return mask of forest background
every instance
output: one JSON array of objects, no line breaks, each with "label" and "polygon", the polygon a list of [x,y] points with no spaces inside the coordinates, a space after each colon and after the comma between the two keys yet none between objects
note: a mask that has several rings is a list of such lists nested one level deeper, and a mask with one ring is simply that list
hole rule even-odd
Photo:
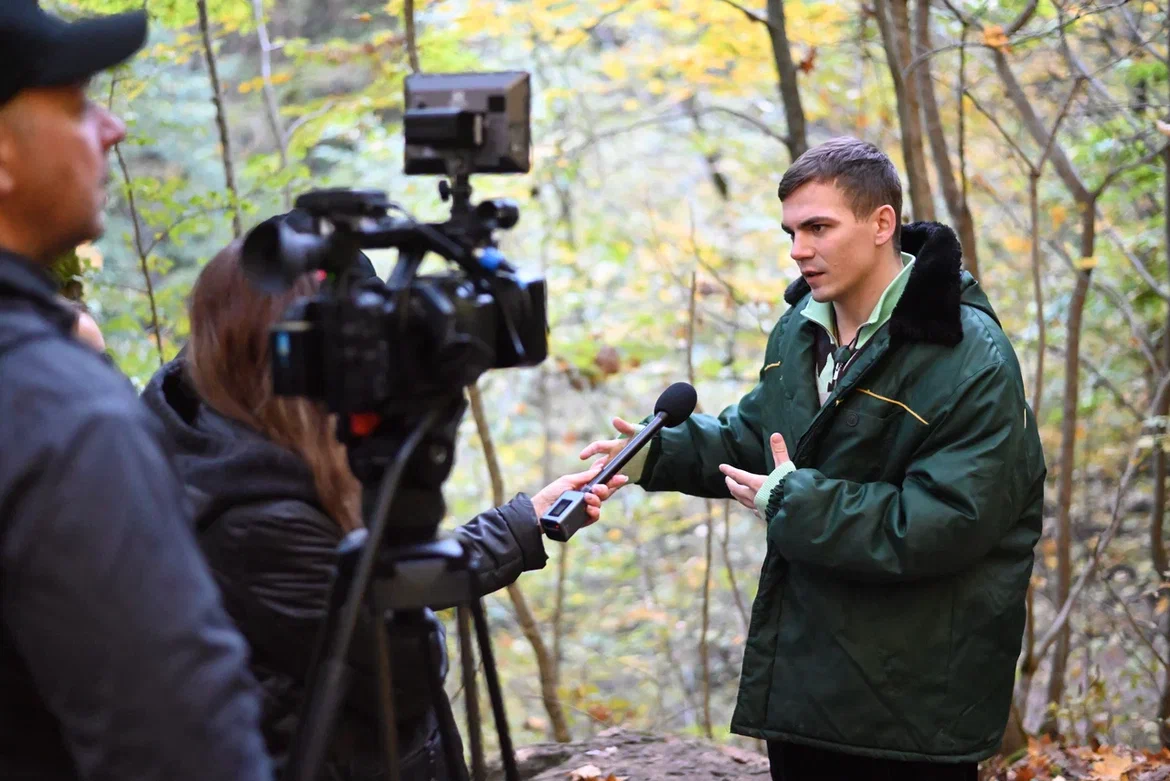
[{"label": "forest background", "polygon": [[[904,174],[906,218],[944,221],[962,237],[966,268],[984,284],[1020,356],[1050,466],[1044,527],[1029,601],[1030,617],[1005,753],[1019,755],[1038,736],[1093,747],[1122,743],[1152,751],[1170,744],[1170,567],[1164,533],[1170,381],[1170,94],[1167,4],[1142,0],[390,0],[149,0],[151,43],[133,62],[94,84],[94,94],[128,121],[130,134],[113,159],[107,235],[60,264],[67,290],[91,307],[121,368],[140,386],[187,337],[185,297],[202,264],[232,239],[312,187],[381,188],[423,220],[445,218],[435,178],[402,175],[402,91],[408,72],[521,69],[532,73],[534,164],[530,175],[476,177],[476,197],[515,197],[522,219],[501,240],[507,256],[550,280],[551,357],[539,368],[488,373],[474,390],[447,496],[452,523],[581,466],[576,454],[588,441],[608,434],[611,415],[641,418],[670,381],[693,381],[706,412],[736,401],[756,380],[767,332],[783,310],[782,291],[796,275],[775,194],[780,175],[799,152],[837,134],[857,135],[888,151]],[[760,747],[728,733],[748,619],[765,544],[759,520],[733,503],[645,493],[630,487],[605,506],[603,523],[552,549],[550,565],[486,601],[517,742],[582,738],[613,725]],[[142,0],[57,0],[46,4],[65,16],[142,7]],[[373,252],[380,271],[393,265],[393,253]]]}]

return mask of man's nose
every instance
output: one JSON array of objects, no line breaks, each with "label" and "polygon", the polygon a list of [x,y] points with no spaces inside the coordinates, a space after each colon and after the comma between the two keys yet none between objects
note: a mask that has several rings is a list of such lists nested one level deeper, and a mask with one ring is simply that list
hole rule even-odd
[{"label": "man's nose", "polygon": [[798,235],[794,237],[790,254],[794,260],[800,260],[812,258],[814,253],[811,243],[804,240]]},{"label": "man's nose", "polygon": [[127,129],[125,124],[119,117],[102,107],[101,126],[101,142],[104,149],[108,150],[125,139]]}]

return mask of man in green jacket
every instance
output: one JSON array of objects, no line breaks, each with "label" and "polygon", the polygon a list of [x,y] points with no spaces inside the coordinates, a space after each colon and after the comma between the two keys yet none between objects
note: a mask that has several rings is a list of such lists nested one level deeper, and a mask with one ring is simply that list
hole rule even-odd
[{"label": "man in green jacket", "polygon": [[[785,226],[801,276],[784,294],[790,307],[771,332],[757,386],[718,416],[694,415],[684,425],[662,431],[625,471],[646,490],[738,499],[766,521],[767,549],[753,608],[732,732],[767,740],[774,779],[977,779],[977,763],[995,752],[1005,730],[1025,619],[1025,598],[1041,524],[1045,463],[1016,356],[979,284],[961,268],[961,248],[952,230],[936,223],[901,224],[901,181],[890,159],[870,144],[844,137],[811,149],[795,161],[778,186]],[[622,441],[593,442],[581,456],[615,452]],[[636,427],[615,418],[618,431],[629,436]]]}]

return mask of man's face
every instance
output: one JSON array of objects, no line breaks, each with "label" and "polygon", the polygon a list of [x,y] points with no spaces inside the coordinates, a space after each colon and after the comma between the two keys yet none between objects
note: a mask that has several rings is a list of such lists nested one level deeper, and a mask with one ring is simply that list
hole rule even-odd
[{"label": "man's face", "polygon": [[101,235],[104,228],[102,212],[105,205],[109,150],[125,137],[125,125],[102,106],[88,100],[83,85],[23,90],[0,111],[0,214],[6,222],[21,225],[38,244],[38,251],[54,256]]},{"label": "man's face", "polygon": [[[889,226],[883,227],[883,221],[877,212],[864,220],[855,217],[842,191],[833,183],[808,182],[795,190],[782,202],[783,229],[793,240],[791,255],[811,289],[814,300],[821,302],[839,301],[863,287],[866,279],[877,267],[882,257],[892,251],[888,245]],[[892,218],[892,207],[882,207]]]}]

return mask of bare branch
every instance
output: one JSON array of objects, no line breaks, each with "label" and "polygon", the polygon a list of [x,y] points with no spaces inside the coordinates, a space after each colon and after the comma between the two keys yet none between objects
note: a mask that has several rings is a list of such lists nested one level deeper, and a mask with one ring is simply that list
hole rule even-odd
[{"label": "bare branch", "polygon": [[720,0],[739,11],[750,21],[762,24],[766,26],[770,26],[768,20],[764,17],[757,14],[734,0]]},{"label": "bare branch", "polygon": [[[1131,448],[1126,469],[1116,491],[1110,525],[1099,539],[1090,560],[1048,629],[1038,645],[1036,660],[1042,658],[1055,641],[1069,619],[1074,605],[1098,566],[1105,550],[1119,529],[1124,518],[1121,512],[1122,503],[1139,466],[1145,460],[1137,457],[1140,451],[1139,439],[1135,438],[1134,444]],[[1170,391],[1170,373],[1163,375],[1146,417],[1151,417],[1161,404],[1165,395]]]},{"label": "bare branch", "polygon": [[[1087,370],[1094,376],[1096,383],[1108,391],[1122,408],[1133,416],[1136,422],[1141,423],[1145,421],[1145,416],[1125,396],[1099,367],[1090,359],[1081,354],[1079,358],[1080,365]],[[1045,349],[1061,356],[1065,355],[1064,349],[1058,345],[1048,344]]]},{"label": "bare branch", "polygon": [[243,232],[239,204],[239,195],[235,179],[231,142],[227,123],[224,99],[219,77],[207,9],[206,0],[197,0],[197,7],[206,63],[208,68],[212,90],[221,145],[221,150],[227,189],[232,200],[233,212],[233,228],[235,237],[239,237]]},{"label": "bare branch", "polygon": [[964,93],[978,111],[986,117],[1000,133],[1020,159],[1025,168],[1032,169],[1032,165],[1027,155],[1004,128],[992,113],[983,107],[976,97],[969,90]]},{"label": "bare branch", "polygon": [[141,229],[140,219],[131,182],[131,177],[119,144],[115,148],[115,153],[126,184],[126,192],[135,242],[136,252],[139,258],[141,271],[146,285],[146,292],[150,307],[152,332],[155,339],[160,368],[165,364],[165,360],[161,336],[161,330],[153,284],[148,261],[148,254],[145,250]]},{"label": "bare branch", "polygon": [[1170,65],[1170,57],[1163,55],[1152,46],[1150,45],[1152,40],[1144,40],[1129,10],[1123,7],[1121,14],[1132,34],[1132,40],[1161,63]]},{"label": "bare branch", "polygon": [[1139,160],[1125,164],[1114,169],[1108,173],[1097,188],[1092,193],[1094,200],[1102,194],[1118,177],[1131,170],[1150,164],[1164,153],[1168,146],[1164,145],[1151,150]]},{"label": "bare branch", "polygon": [[1029,0],[1028,4],[1021,12],[1014,21],[1009,24],[1004,31],[1008,38],[1018,32],[1031,18],[1037,9],[1038,4],[1038,0]]},{"label": "bare branch", "polygon": [[[1127,322],[1143,356],[1146,360],[1151,371],[1156,375],[1162,373],[1161,364],[1156,358],[1153,344],[1141,321],[1126,300],[1123,294],[1111,285],[1101,279],[1099,275],[1093,275],[1089,288],[1095,289],[1111,300],[1116,308]],[[1021,232],[1028,232],[1028,228],[1016,214],[1017,209],[1004,202],[1000,196],[989,188],[980,188],[1000,206],[1004,215],[1015,224]],[[1050,239],[1045,239],[1045,245],[1064,261],[1065,265],[1075,274],[1080,273],[1071,255],[1061,243]]]},{"label": "bare branch", "polygon": [[1041,172],[1051,152],[1059,131],[1060,126],[1068,114],[1069,110],[1083,80],[1078,78],[1074,83],[1049,134],[1048,142],[1044,146],[1043,153],[1034,168],[1037,175]]},{"label": "bare branch", "polygon": [[1050,152],[1055,169],[1078,204],[1088,204],[1091,200],[1091,195],[1080,176],[1072,164],[1062,146],[1052,138],[1054,134],[1049,134],[1024,91],[1002,51],[995,50],[994,55],[995,65],[1009,98],[1017,110],[1034,139],[1042,147],[1052,144]]},{"label": "bare branch", "polygon": [[[1102,583],[1113,599],[1121,608],[1128,622],[1143,643],[1164,668],[1170,667],[1170,663],[1163,657],[1155,646],[1145,635],[1124,599],[1114,590],[1108,578],[1104,578]],[[1159,686],[1159,682],[1155,673],[1147,665],[1143,664],[1143,668],[1150,677],[1152,682],[1155,687]]]},{"label": "bare branch", "polygon": [[285,132],[284,137],[284,143],[288,145],[299,130],[306,124],[311,121],[327,114],[334,108],[334,102],[328,102],[315,111],[302,115],[292,122]]},{"label": "bare branch", "polygon": [[420,70],[420,65],[417,42],[417,33],[415,23],[415,7],[414,0],[405,0],[403,13],[404,19],[405,40],[411,72],[417,74]]},{"label": "bare branch", "polygon": [[1134,254],[1126,245],[1124,240],[1113,227],[1108,227],[1104,231],[1128,260],[1138,274],[1155,294],[1170,303],[1170,291],[1160,285],[1139,257]]},{"label": "bare branch", "polygon": [[743,112],[726,107],[718,106],[706,106],[696,112],[701,115],[711,113],[716,113],[727,114],[750,124],[762,133],[775,140],[786,145],[789,145],[789,139],[785,136],[776,132],[772,129],[763,121]]},{"label": "bare branch", "polygon": [[[287,139],[281,125],[279,104],[272,78],[272,68],[271,53],[273,49],[269,38],[264,7],[264,0],[252,0],[253,14],[256,23],[260,54],[260,61],[266,117],[280,158],[282,170],[286,169],[289,163]],[[286,183],[283,190],[284,206],[286,210],[291,206],[291,194]]]}]

